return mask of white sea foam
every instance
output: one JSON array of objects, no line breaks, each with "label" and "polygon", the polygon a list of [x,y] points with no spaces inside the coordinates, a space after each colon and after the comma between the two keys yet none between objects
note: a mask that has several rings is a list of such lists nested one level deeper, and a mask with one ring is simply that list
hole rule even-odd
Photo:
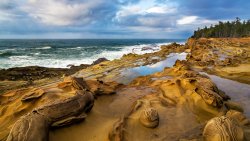
[{"label": "white sea foam", "polygon": [[12,48],[10,49],[0,49],[0,54],[2,54],[8,52],[15,51],[17,49]]},{"label": "white sea foam", "polygon": [[[159,43],[155,44],[144,44],[129,46],[120,46],[115,49],[119,49],[120,50],[113,51],[105,50],[90,57],[85,56],[89,52],[82,52],[82,57],[68,58],[58,58],[57,56],[53,56],[41,58],[39,58],[40,54],[40,52],[32,53],[35,55],[33,56],[29,56],[25,55],[21,56],[12,56],[7,59],[3,60],[0,61],[4,63],[0,65],[2,66],[0,67],[9,68],[14,67],[35,66],[41,66],[55,68],[66,68],[70,64],[74,65],[87,64],[91,64],[91,63],[99,58],[104,57],[110,60],[112,60],[117,59],[121,57],[125,54],[131,53],[142,54],[154,52],[160,50],[160,46],[169,44],[171,43]],[[48,46],[44,46],[46,47],[36,48],[37,49],[49,49],[52,47]],[[148,47],[153,49],[152,51],[151,49],[145,50],[141,50],[146,47]],[[79,46],[74,48],[76,49],[86,48],[82,47]]]},{"label": "white sea foam", "polygon": [[11,51],[15,51],[17,49],[3,49],[1,50],[0,51],[1,52],[6,52]]},{"label": "white sea foam", "polygon": [[50,46],[46,46],[37,48],[36,49],[44,50],[53,48]]},{"label": "white sea foam", "polygon": [[[91,57],[86,60],[90,61],[92,62],[89,62],[83,61],[87,63],[91,63],[95,60],[99,58],[104,57],[110,60],[112,60],[120,58],[125,54],[131,53],[140,54],[150,53],[155,52],[160,50],[160,46],[162,45],[166,45],[171,43],[162,43],[158,44],[145,44],[129,46],[125,46],[121,47],[122,49],[118,51],[104,51]],[[141,50],[145,47],[149,47],[153,49],[152,51],[151,49],[145,50]]]},{"label": "white sea foam", "polygon": [[[75,50],[88,49],[92,49],[98,46],[91,46],[85,47],[79,46],[77,47],[69,48],[65,48],[65,50]],[[64,49],[64,48],[63,47],[63,49]]]},{"label": "white sea foam", "polygon": [[10,56],[9,59],[13,61],[19,61],[26,60],[30,60],[35,59],[33,57],[24,55],[22,56]]},{"label": "white sea foam", "polygon": [[38,53],[34,53],[34,55],[40,55],[40,52],[36,52]]}]

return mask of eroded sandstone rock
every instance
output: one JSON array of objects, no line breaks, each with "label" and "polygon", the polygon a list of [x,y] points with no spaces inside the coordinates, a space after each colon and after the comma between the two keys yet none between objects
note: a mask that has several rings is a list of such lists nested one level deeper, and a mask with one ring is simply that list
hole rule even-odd
[{"label": "eroded sandstone rock", "polygon": [[8,136],[7,141],[46,141],[48,140],[49,126],[49,122],[46,117],[37,113],[33,112],[22,117],[16,122],[15,123]]},{"label": "eroded sandstone rock", "polygon": [[212,73],[231,79],[239,81],[245,83],[250,83],[249,80],[249,76],[250,50],[250,38],[230,38],[232,39],[224,38],[203,38],[195,39],[191,38],[186,42],[186,47],[190,49],[191,51],[187,58],[188,62],[189,62],[194,66],[198,66],[202,68],[205,68],[205,71]]},{"label": "eroded sandstone rock", "polygon": [[54,126],[62,126],[71,124],[75,121],[83,120],[82,119],[86,118],[81,115],[90,111],[94,103],[94,98],[92,94],[92,93],[85,91],[77,91],[76,95],[75,96],[59,102],[44,106],[40,108],[36,109],[20,118],[14,125],[11,130],[7,139],[7,141],[43,141],[48,140],[48,135],[49,127]]},{"label": "eroded sandstone rock", "polygon": [[21,100],[25,102],[28,101],[35,99],[38,99],[39,98],[45,93],[44,90],[35,88],[34,89],[30,91],[23,96]]},{"label": "eroded sandstone rock", "polygon": [[140,121],[142,125],[148,128],[154,128],[158,126],[159,122],[159,116],[157,110],[153,108],[147,108],[141,113],[140,117]]},{"label": "eroded sandstone rock", "polygon": [[121,84],[114,82],[106,82],[96,79],[84,80],[84,79],[80,77],[81,78],[73,77],[68,77],[64,79],[64,82],[62,82],[57,85],[58,87],[59,88],[64,89],[69,88],[77,90],[86,90],[91,92],[95,95],[102,95],[115,94],[115,89],[122,85]]},{"label": "eroded sandstone rock", "polygon": [[244,133],[242,128],[237,122],[230,118],[225,116],[220,116],[222,117],[216,117],[210,120],[209,120],[204,129],[203,134],[204,141],[244,141]]},{"label": "eroded sandstone rock", "polygon": [[239,124],[243,126],[244,125],[249,125],[250,123],[250,122],[245,115],[241,112],[234,110],[229,110],[226,114],[226,116],[231,118],[238,122]]}]

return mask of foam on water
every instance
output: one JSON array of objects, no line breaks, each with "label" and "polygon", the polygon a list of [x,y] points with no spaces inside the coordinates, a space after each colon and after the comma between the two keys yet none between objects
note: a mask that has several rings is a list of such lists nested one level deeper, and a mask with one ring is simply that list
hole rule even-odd
[{"label": "foam on water", "polygon": [[36,49],[44,50],[53,48],[50,46],[46,46],[37,48]]},{"label": "foam on water", "polygon": [[[117,45],[111,44],[110,46],[103,43],[102,42],[91,45],[86,45],[83,43],[74,46],[74,41],[72,44],[68,44],[65,40],[66,44],[64,47],[64,43],[61,43],[59,47],[57,42],[47,43],[48,44],[40,47],[36,44],[32,44],[26,48],[26,42],[23,43],[23,46],[20,47],[18,46],[14,48],[0,48],[0,69],[3,68],[21,67],[28,66],[39,66],[57,68],[66,68],[70,63],[71,65],[90,64],[97,59],[104,57],[110,60],[118,59],[124,55],[129,53],[142,54],[154,52],[159,51],[161,45],[166,45],[172,42],[152,43],[143,43],[145,44],[138,43],[134,43],[134,45],[116,44]],[[3,53],[8,52],[7,55]],[[132,43],[127,43],[130,44]]]},{"label": "foam on water", "polygon": [[27,60],[33,60],[34,58],[30,56],[10,56],[9,59],[13,61]]},{"label": "foam on water", "polygon": [[[143,44],[139,45],[127,46],[119,47],[122,49],[118,51],[109,51],[105,50],[99,54],[93,55],[95,56],[90,57],[91,62],[87,62],[90,63],[99,58],[104,57],[110,60],[112,60],[120,58],[125,54],[131,53],[140,54],[150,53],[155,52],[160,50],[160,46],[162,45],[166,45],[171,43],[162,43],[160,44],[155,45],[157,46],[150,44]],[[153,50],[141,50],[145,47],[149,47],[155,49]]]}]

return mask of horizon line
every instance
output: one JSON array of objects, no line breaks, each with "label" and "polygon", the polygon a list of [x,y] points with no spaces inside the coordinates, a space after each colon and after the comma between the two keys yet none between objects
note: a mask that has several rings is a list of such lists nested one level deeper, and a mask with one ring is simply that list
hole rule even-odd
[{"label": "horizon line", "polygon": [[95,39],[99,40],[97,39],[102,40],[141,40],[139,39],[143,40],[145,39],[158,40],[163,40],[170,39],[168,40],[172,39],[170,40],[181,39],[188,39],[186,38],[0,38],[0,40],[97,40]]}]

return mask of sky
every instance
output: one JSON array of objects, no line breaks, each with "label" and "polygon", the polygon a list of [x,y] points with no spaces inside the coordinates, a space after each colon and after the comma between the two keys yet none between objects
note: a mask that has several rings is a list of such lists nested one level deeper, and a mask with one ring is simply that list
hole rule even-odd
[{"label": "sky", "polygon": [[219,21],[235,20],[236,16],[246,20],[250,18],[250,0],[0,0],[0,38],[30,38],[34,39],[41,38],[60,38],[64,39],[71,38],[138,38],[158,38],[165,39],[186,38],[192,35],[193,31],[199,27],[203,27],[207,25],[215,24]]}]

